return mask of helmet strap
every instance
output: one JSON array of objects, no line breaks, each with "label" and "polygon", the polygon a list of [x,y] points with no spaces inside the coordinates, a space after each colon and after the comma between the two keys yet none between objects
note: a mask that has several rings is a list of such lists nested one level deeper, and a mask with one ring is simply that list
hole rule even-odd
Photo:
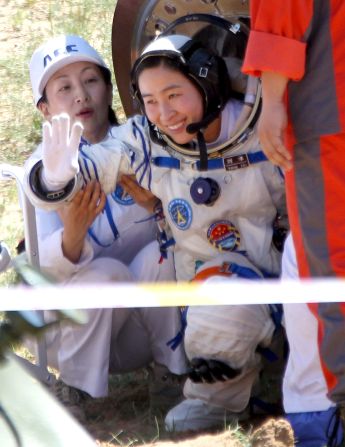
[{"label": "helmet strap", "polygon": [[221,110],[217,109],[209,114],[203,119],[199,122],[189,124],[186,129],[188,133],[197,133],[197,138],[199,150],[200,158],[200,171],[208,171],[208,156],[206,144],[204,134],[204,129],[219,115]]},{"label": "helmet strap", "polygon": [[208,157],[206,144],[203,132],[204,131],[200,130],[197,133],[197,138],[199,150],[200,158],[200,171],[207,171],[208,169]]}]

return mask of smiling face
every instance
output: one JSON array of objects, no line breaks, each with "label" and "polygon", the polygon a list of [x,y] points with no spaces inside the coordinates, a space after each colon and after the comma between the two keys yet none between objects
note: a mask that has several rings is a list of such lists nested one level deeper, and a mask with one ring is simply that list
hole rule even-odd
[{"label": "smiling face", "polygon": [[199,91],[193,83],[183,74],[179,71],[165,66],[161,65],[151,68],[145,68],[140,74],[138,80],[138,85],[148,119],[165,134],[178,144],[185,144],[191,141],[196,136],[188,133],[186,129],[189,124],[199,122],[203,116],[203,103],[201,95]]},{"label": "smiling face", "polygon": [[57,71],[49,80],[46,85],[45,90],[46,101],[42,101],[37,105],[47,120],[51,120],[52,116],[65,112],[71,117],[71,122],[80,121],[84,127],[83,137],[91,143],[96,143],[102,140],[105,136],[109,127],[108,114],[108,109],[112,102],[112,85],[106,84],[100,68],[96,64],[89,62],[77,62],[66,66]]}]

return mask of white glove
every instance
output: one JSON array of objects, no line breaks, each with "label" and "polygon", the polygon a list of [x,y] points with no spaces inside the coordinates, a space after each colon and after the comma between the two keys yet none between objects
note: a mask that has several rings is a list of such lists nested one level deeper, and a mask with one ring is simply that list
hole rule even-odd
[{"label": "white glove", "polygon": [[52,123],[46,122],[43,125],[43,139],[42,144],[43,158],[43,170],[41,179],[45,188],[49,191],[56,191],[64,187],[79,172],[78,155],[80,140],[83,130],[83,125],[79,122],[75,122],[70,132],[70,117],[65,113],[52,117]]}]

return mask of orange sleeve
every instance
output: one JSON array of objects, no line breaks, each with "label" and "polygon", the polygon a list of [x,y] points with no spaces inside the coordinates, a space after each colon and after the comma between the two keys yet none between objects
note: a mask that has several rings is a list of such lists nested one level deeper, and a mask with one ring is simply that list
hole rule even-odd
[{"label": "orange sleeve", "polygon": [[262,71],[272,71],[277,72],[293,80],[298,80],[303,77],[305,68],[305,60],[306,48],[305,37],[312,20],[313,10],[313,0],[251,0],[251,30],[248,41],[245,58],[242,69],[245,73],[257,76],[260,76]]}]

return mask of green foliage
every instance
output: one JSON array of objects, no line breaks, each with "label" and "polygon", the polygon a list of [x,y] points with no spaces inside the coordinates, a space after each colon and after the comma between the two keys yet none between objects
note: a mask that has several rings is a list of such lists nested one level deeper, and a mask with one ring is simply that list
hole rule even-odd
[{"label": "green foliage", "polygon": [[251,447],[250,432],[250,430],[247,434],[237,423],[235,426],[230,425],[230,426],[226,428],[229,430],[233,439],[239,442],[242,447]]},{"label": "green foliage", "polygon": [[[0,239],[5,241],[10,248],[12,257],[15,253],[15,248],[22,236],[22,215],[18,203],[16,187],[14,182],[2,182],[0,185],[1,190],[0,201]],[[14,284],[18,282],[18,277],[13,269],[6,272],[0,273],[0,286],[10,284]]]}]

